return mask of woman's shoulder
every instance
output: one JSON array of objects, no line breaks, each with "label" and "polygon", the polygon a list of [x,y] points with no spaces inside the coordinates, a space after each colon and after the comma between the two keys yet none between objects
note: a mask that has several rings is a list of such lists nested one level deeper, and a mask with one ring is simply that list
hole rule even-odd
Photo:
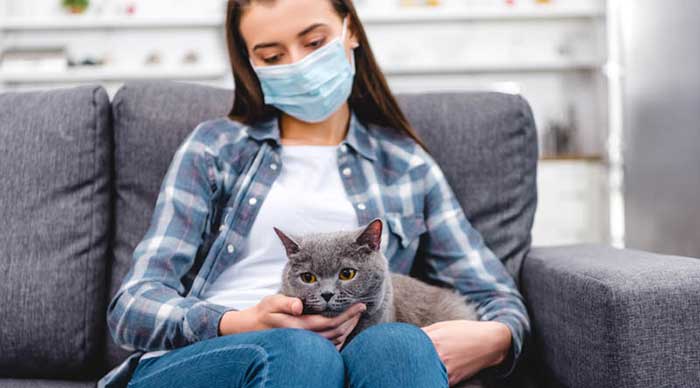
[{"label": "woman's shoulder", "polygon": [[250,138],[247,125],[224,116],[205,120],[196,125],[189,136],[192,141],[200,145],[200,148],[213,156],[218,157],[227,153],[236,153],[242,148],[247,146]]},{"label": "woman's shoulder", "polygon": [[375,153],[385,166],[397,174],[416,174],[421,175],[436,167],[437,163],[430,153],[411,137],[407,133],[392,127],[387,127],[370,124],[368,127],[375,149]]},{"label": "woman's shoulder", "polygon": [[192,136],[198,140],[210,144],[225,141],[228,143],[234,143],[245,139],[245,138],[248,133],[248,126],[238,121],[235,121],[225,116],[205,120],[196,125],[193,131]]}]

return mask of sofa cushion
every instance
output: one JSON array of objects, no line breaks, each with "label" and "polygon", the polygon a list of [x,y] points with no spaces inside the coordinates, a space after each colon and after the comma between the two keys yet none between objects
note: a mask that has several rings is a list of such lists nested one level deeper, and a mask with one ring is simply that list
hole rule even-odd
[{"label": "sofa cushion", "polygon": [[2,182],[0,193],[0,367],[0,377],[76,377],[94,374],[103,348],[106,304],[105,273],[108,250],[108,230],[111,217],[111,174],[112,148],[111,115],[107,93],[102,87],[86,86],[77,88],[39,92],[7,93],[0,95],[0,175]]},{"label": "sofa cushion", "polygon": [[[473,93],[406,94],[397,96],[404,111],[444,171],[468,218],[513,275],[518,275],[521,262],[530,245],[530,234],[536,203],[535,173],[537,158],[537,143],[534,123],[529,105],[521,97],[497,93]],[[126,84],[117,94],[113,102],[117,194],[116,208],[115,263],[112,270],[110,297],[115,293],[130,265],[134,249],[147,230],[160,186],[176,148],[200,122],[228,114],[234,94],[229,90],[198,85],[164,81],[148,82],[141,81]],[[110,364],[114,364],[128,355],[108,341]]]},{"label": "sofa cushion", "polygon": [[28,379],[0,379],[0,387],[5,388],[92,388],[96,387],[96,381],[78,381],[56,380]]}]

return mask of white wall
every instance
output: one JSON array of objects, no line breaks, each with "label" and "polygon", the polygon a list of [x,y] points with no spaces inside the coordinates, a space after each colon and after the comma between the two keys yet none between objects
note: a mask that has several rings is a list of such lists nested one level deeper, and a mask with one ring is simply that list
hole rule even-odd
[{"label": "white wall", "polygon": [[[505,6],[505,1],[487,0],[446,0],[443,7],[397,9],[398,1],[356,1],[373,49],[395,93],[414,93],[432,91],[491,90],[523,94],[532,105],[540,136],[540,152],[544,149],[543,136],[552,121],[568,121],[568,111],[573,108],[580,147],[575,156],[599,156],[601,166],[605,159],[608,122],[607,83],[601,69],[606,60],[605,0],[554,0],[549,5],[536,5],[534,0],[516,0],[516,7]],[[87,82],[104,84],[112,96],[125,80],[151,77],[182,80],[232,88],[233,82],[227,61],[223,23],[224,2],[220,0],[94,0],[86,15],[70,17],[59,5],[61,0],[0,0],[0,48],[47,46],[65,47],[68,56],[77,60],[87,57],[103,58],[108,64],[103,68],[86,68],[48,73],[29,71],[14,73],[0,71],[0,90],[27,90],[69,86]],[[588,195],[596,200],[579,202],[577,206],[597,216],[573,218],[585,228],[606,229],[606,196],[597,196],[606,179]],[[558,173],[585,179],[592,170],[558,167]],[[148,66],[144,64],[146,57],[155,52],[162,56],[162,65]],[[189,52],[196,52],[200,61],[194,65],[183,65],[182,58]],[[561,237],[537,232],[535,242],[561,241]],[[570,236],[574,240],[606,240],[606,235],[584,235]],[[136,15],[128,16],[124,12],[131,2],[136,5]],[[547,231],[547,226],[535,225],[538,231]],[[541,191],[556,183],[545,183]],[[541,208],[558,204],[541,203]],[[560,197],[560,204],[572,200]]]}]

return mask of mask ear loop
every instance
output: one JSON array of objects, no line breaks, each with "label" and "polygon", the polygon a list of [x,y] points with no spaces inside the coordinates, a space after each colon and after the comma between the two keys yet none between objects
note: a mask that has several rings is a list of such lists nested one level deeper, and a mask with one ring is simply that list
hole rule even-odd
[{"label": "mask ear loop", "polygon": [[[343,25],[342,30],[340,41],[342,46],[344,47],[344,42],[347,30],[347,22],[350,16],[346,16],[343,21]],[[355,62],[354,53],[355,47],[351,47],[352,54],[351,52],[352,73],[354,75],[355,73]]]},{"label": "mask ear loop", "polygon": [[349,17],[350,16],[346,16],[343,21],[343,24],[341,36],[341,42],[344,42],[345,37],[347,30],[347,21]]}]

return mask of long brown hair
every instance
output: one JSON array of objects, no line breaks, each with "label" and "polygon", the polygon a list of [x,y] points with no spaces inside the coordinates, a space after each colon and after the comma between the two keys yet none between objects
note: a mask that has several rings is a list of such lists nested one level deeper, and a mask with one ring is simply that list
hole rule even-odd
[{"label": "long brown hair", "polygon": [[[357,68],[349,101],[350,107],[362,122],[376,124],[383,127],[389,127],[403,132],[413,139],[427,151],[427,147],[407,120],[390,90],[386,80],[377,63],[371,49],[365,32],[351,0],[329,0],[340,17],[349,16],[351,25],[359,43],[358,47],[354,49],[355,61]],[[273,106],[265,104],[260,84],[256,74],[249,63],[246,45],[240,32],[240,19],[244,8],[257,1],[271,2],[275,0],[228,0],[226,20],[226,33],[229,56],[235,84],[235,93],[233,106],[229,114],[229,118],[251,125],[278,115],[279,110]]]}]

